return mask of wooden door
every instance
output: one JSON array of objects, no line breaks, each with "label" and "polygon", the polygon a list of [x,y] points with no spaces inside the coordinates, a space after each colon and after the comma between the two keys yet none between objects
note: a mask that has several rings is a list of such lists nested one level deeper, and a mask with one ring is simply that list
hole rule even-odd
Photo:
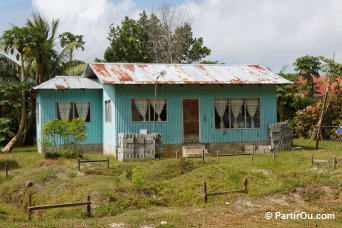
[{"label": "wooden door", "polygon": [[183,102],[183,138],[184,142],[199,142],[199,100],[197,99],[184,99]]}]

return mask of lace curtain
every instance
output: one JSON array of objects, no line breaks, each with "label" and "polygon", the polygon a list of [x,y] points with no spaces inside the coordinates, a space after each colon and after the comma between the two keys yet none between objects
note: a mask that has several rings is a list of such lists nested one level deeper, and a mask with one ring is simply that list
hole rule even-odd
[{"label": "lace curtain", "polygon": [[226,108],[228,104],[228,100],[226,99],[219,99],[215,100],[215,108],[220,118],[220,127],[221,129],[224,128],[223,118]]},{"label": "lace curtain", "polygon": [[152,100],[151,101],[151,102],[156,114],[158,115],[158,121],[161,121],[160,115],[166,103],[166,100],[164,99],[157,99],[156,101]]},{"label": "lace curtain", "polygon": [[251,128],[254,128],[255,127],[254,123],[254,119],[259,102],[259,99],[255,98],[249,98],[251,99],[246,99],[245,104],[246,102],[247,110],[251,118]]},{"label": "lace curtain", "polygon": [[72,105],[73,104],[69,102],[67,103],[57,103],[57,104],[59,111],[59,112],[61,119],[69,119],[71,109]]},{"label": "lace curtain", "polygon": [[231,108],[234,119],[233,128],[237,128],[239,127],[238,125],[237,118],[239,115],[240,114],[243,103],[243,99],[239,98],[232,98],[231,101]]},{"label": "lace curtain", "polygon": [[146,116],[149,103],[150,102],[146,99],[136,99],[135,102],[135,104],[141,116],[143,117],[143,121],[146,121]]},{"label": "lace curtain", "polygon": [[89,110],[89,106],[90,106],[89,102],[75,102],[75,104],[79,117],[80,117],[85,121],[87,118]]}]

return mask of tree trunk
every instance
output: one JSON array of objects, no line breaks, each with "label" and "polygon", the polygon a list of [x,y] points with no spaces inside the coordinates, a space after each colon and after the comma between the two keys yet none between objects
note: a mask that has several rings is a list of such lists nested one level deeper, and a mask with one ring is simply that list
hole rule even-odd
[{"label": "tree trunk", "polygon": [[[22,98],[21,105],[22,103],[20,118],[19,128],[16,134],[11,140],[2,150],[2,152],[8,152],[12,151],[12,150],[23,138],[23,133],[25,128],[26,122],[26,108],[25,93],[23,90],[21,93]],[[21,54],[21,82],[23,82],[25,77],[24,76],[24,63],[23,54]]]}]

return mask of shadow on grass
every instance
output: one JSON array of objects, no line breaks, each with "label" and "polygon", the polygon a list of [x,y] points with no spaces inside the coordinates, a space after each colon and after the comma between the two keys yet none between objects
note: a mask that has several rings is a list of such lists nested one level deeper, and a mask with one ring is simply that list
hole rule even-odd
[{"label": "shadow on grass", "polygon": [[7,162],[7,164],[8,169],[16,169],[20,168],[20,167],[16,160],[12,159],[3,159],[5,160],[0,160],[0,170],[4,170],[5,169],[5,165]]}]

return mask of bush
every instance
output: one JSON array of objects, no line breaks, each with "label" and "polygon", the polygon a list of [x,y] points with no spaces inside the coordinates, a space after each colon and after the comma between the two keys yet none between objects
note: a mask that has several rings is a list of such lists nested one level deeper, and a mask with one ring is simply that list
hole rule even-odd
[{"label": "bush", "polygon": [[86,139],[86,127],[84,122],[81,118],[77,118],[70,121],[68,119],[60,120],[51,120],[44,124],[42,132],[42,145],[43,151],[45,158],[59,158],[57,157],[73,158],[82,157],[83,155],[79,148],[78,144]]},{"label": "bush", "polygon": [[[293,124],[295,132],[299,137],[307,138],[311,136],[319,120],[322,108],[322,101],[315,104],[308,106],[305,108],[296,112],[296,115],[293,121]],[[323,126],[342,126],[342,119],[341,115],[342,111],[342,89],[337,89],[334,94],[331,95],[328,101],[328,105],[326,108],[325,114],[323,120]],[[339,137],[336,131],[336,127],[331,128],[322,128],[323,137],[327,139],[336,139]]]}]

